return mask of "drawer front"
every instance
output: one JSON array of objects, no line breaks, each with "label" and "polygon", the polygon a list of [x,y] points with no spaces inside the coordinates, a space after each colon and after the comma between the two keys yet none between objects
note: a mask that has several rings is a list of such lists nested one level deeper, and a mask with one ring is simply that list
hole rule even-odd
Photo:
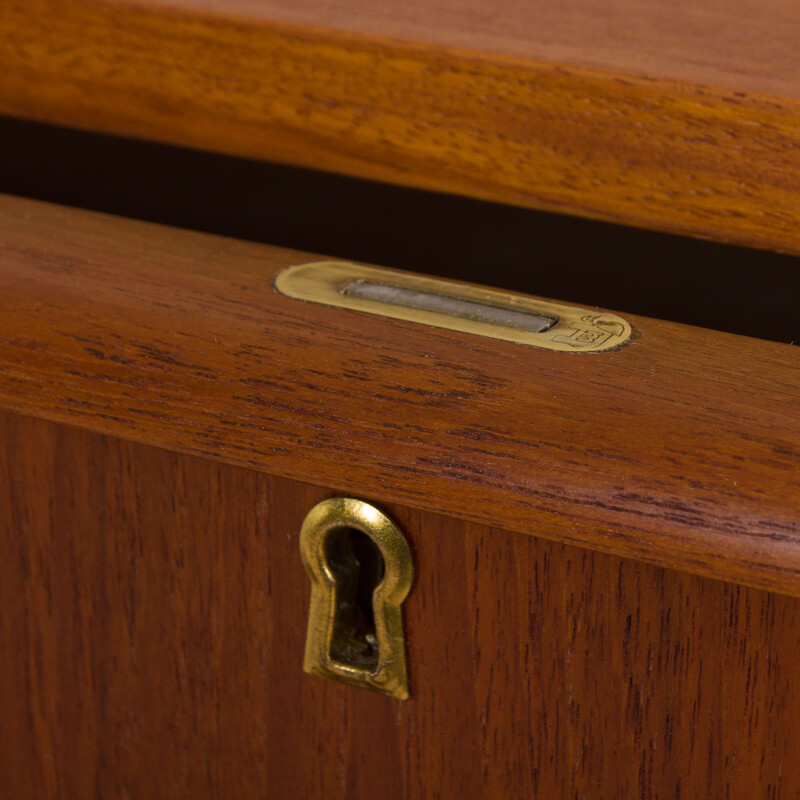
[{"label": "drawer front", "polygon": [[310,585],[301,564],[298,535],[306,511],[336,491],[9,413],[0,417],[0,510],[3,562],[0,590],[0,626],[5,656],[0,662],[0,785],[10,798],[101,797],[373,798],[586,797],[794,797],[800,781],[795,722],[800,718],[800,687],[794,677],[800,653],[800,606],[796,600],[395,505],[384,506],[411,542],[417,577],[403,607],[411,696],[406,702],[302,673]]}]

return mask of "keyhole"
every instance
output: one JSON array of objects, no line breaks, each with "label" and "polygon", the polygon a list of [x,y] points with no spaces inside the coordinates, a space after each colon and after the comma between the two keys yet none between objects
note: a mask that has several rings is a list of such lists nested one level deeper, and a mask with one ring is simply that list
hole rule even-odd
[{"label": "keyhole", "polygon": [[341,663],[353,665],[371,672],[377,669],[379,661],[379,650],[373,599],[374,591],[383,579],[385,572],[385,562],[379,548],[367,534],[352,528],[336,528],[328,533],[325,543],[325,558],[336,583],[334,591],[335,607],[330,650],[331,658]]},{"label": "keyhole", "polygon": [[311,581],[309,617],[303,667],[308,673],[381,692],[397,699],[407,699],[409,695],[402,613],[401,607],[412,586],[414,571],[412,554],[407,541],[392,520],[372,504],[354,498],[336,497],[319,502],[307,514],[300,529],[299,544],[304,566]]}]

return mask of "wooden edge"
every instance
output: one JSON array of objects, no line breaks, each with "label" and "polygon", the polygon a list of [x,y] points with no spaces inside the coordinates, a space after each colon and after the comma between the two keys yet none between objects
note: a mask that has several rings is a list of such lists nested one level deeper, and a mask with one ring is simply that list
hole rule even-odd
[{"label": "wooden edge", "polygon": [[0,19],[0,112],[15,116],[332,171],[350,175],[800,254],[800,147],[800,102],[628,75],[369,38],[247,19],[162,9],[139,4],[28,0],[6,4]]},{"label": "wooden edge", "polygon": [[0,196],[0,409],[322,485],[381,503],[397,503],[685,571],[800,596],[800,351],[794,347],[624,315],[636,337],[619,350],[576,356],[285,298],[272,288],[277,271],[311,258],[304,254]]}]

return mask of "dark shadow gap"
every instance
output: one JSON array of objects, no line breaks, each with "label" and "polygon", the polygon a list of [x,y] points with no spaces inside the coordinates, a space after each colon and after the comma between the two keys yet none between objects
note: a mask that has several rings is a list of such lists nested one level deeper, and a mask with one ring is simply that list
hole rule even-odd
[{"label": "dark shadow gap", "polygon": [[565,216],[174,147],[0,118],[0,192],[23,196],[326,255],[476,282],[584,305],[597,306],[784,342],[800,341],[796,311],[800,290],[800,260],[794,257]]}]

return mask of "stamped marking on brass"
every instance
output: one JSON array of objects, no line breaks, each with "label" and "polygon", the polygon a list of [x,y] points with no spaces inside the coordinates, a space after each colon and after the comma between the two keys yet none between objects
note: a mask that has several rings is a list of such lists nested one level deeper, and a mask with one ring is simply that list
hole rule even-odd
[{"label": "stamped marking on brass", "polygon": [[320,502],[306,516],[300,532],[300,550],[304,566],[312,584],[310,609],[303,669],[308,673],[384,693],[398,699],[407,699],[409,695],[401,606],[411,587],[414,572],[411,551],[401,532],[387,516],[370,504],[353,498],[339,497]]},{"label": "stamped marking on brass", "polygon": [[320,261],[293,266],[278,274],[274,282],[277,291],[291,298],[328,305],[561,352],[599,352],[619,347],[630,339],[631,327],[627,321],[614,314],[542,300],[525,295],[346,262]]}]

